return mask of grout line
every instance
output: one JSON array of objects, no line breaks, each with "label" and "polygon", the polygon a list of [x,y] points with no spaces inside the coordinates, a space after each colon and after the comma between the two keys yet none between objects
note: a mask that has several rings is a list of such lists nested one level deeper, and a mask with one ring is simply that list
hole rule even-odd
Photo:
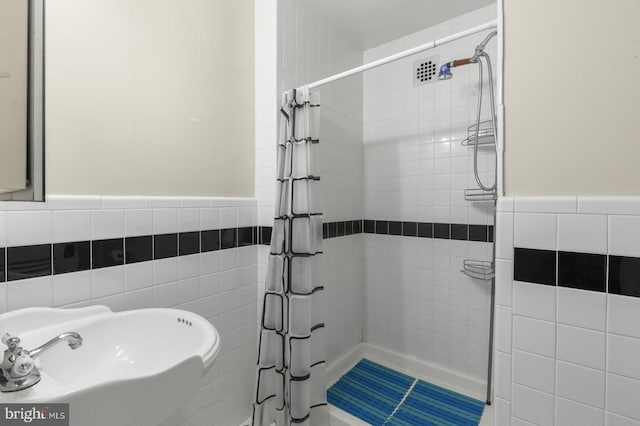
[{"label": "grout line", "polygon": [[407,391],[401,400],[394,409],[394,410],[385,421],[383,424],[383,426],[387,424],[393,417],[408,397],[418,382],[418,378],[415,378],[409,389]]}]

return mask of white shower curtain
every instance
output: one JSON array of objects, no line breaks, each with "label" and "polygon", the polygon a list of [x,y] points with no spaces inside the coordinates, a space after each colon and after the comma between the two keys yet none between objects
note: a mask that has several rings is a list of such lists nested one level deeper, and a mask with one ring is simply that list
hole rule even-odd
[{"label": "white shower curtain", "polygon": [[276,216],[274,222],[265,288],[259,346],[256,389],[253,413],[253,426],[268,426],[274,423],[278,426],[298,425],[325,426],[329,424],[326,402],[326,386],[324,352],[324,289],[318,281],[318,263],[322,248],[322,216],[317,205],[318,183],[318,140],[314,139],[318,113],[312,113],[317,105],[311,98],[308,88],[286,91],[282,97],[280,130],[278,147]]}]

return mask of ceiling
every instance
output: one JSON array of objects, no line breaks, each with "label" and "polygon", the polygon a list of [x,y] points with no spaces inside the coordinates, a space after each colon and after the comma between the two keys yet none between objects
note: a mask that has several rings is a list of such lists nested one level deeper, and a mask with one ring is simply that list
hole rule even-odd
[{"label": "ceiling", "polygon": [[465,13],[475,10],[495,2],[495,0],[306,0],[343,31],[345,35],[365,50],[429,27]]}]

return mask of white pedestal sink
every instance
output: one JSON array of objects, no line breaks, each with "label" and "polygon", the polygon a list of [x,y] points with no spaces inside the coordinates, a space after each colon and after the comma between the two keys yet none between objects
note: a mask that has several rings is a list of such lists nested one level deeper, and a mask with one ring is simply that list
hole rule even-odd
[{"label": "white pedestal sink", "polygon": [[78,309],[29,308],[0,315],[0,334],[9,333],[20,338],[22,348],[30,350],[65,332],[78,332],[83,338],[83,345],[72,351],[64,342],[49,349],[36,358],[36,365],[41,374],[40,382],[29,388],[13,392],[0,393],[0,403],[70,403],[70,419],[73,426],[94,426],[129,425],[134,426],[157,425],[181,407],[198,392],[201,378],[211,367],[220,349],[219,334],[207,320],[190,312],[171,309],[145,309],[115,313],[102,305]]}]

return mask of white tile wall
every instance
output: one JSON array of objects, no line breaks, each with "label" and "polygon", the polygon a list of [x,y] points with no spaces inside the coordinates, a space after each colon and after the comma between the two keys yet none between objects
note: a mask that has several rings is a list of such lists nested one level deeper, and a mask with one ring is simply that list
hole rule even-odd
[{"label": "white tile wall", "polygon": [[[561,426],[568,425],[639,425],[640,419],[637,396],[640,391],[640,363],[640,298],[568,288],[513,282],[512,247],[519,247],[631,256],[639,256],[637,241],[640,231],[640,197],[518,197],[498,201],[497,291],[495,351],[495,392],[501,405],[510,404],[510,421],[504,413],[496,418],[495,425],[544,424]],[[511,370],[506,376],[505,357],[513,352]],[[503,336],[512,321],[513,337],[510,341]],[[509,309],[509,294],[512,298],[513,310]],[[516,229],[513,234],[509,228],[512,223]],[[510,384],[505,383],[505,376],[512,379]]]},{"label": "white tile wall", "polygon": [[[257,344],[257,245],[240,248],[92,270],[9,282],[0,284],[0,312],[33,306],[77,307],[93,304],[104,304],[115,310],[161,307],[170,307],[192,311],[210,320],[221,334],[222,346],[221,353],[212,370],[203,380],[200,392],[183,409],[166,421],[165,426],[186,425],[237,425],[250,415],[255,373],[255,356]],[[136,197],[102,197],[50,196],[46,203],[22,203],[22,210],[16,210],[16,204],[0,203],[0,241],[9,246],[85,240],[220,228],[220,210],[224,210],[234,225],[240,217],[243,225],[256,225],[257,203],[255,199]],[[220,263],[221,255],[229,261]],[[33,206],[37,211],[27,210]],[[5,228],[9,231],[5,239]]]},{"label": "white tile wall", "polygon": [[516,281],[513,284],[513,292],[514,314],[517,315],[550,321],[555,321],[556,315],[556,288],[552,286],[547,286]]},{"label": "white tile wall", "polygon": [[[468,55],[476,41],[474,36],[364,73],[364,168],[365,214],[369,218],[431,222],[488,224],[493,222],[493,211],[485,207],[464,201],[463,190],[477,186],[472,175],[472,150],[458,144],[466,135],[467,127],[472,124],[477,92],[476,70],[469,68],[457,68],[453,79],[414,87],[412,78],[414,61],[438,56],[440,64],[454,57]],[[365,61],[370,61],[446,34],[451,28],[477,24],[495,16],[495,7],[486,7],[460,17],[365,51]],[[479,163],[484,182],[492,182],[492,150],[483,148],[479,153]],[[487,51],[495,56],[495,44],[490,43]]]},{"label": "white tile wall", "polygon": [[[456,68],[453,80],[413,87],[412,68],[415,60],[440,55],[440,63],[472,51],[475,39],[462,40],[364,73],[363,163],[364,217],[368,219],[452,223],[493,224],[493,206],[475,205],[463,199],[464,189],[475,187],[471,164],[472,150],[461,146],[459,142],[466,137],[466,129],[471,123],[477,93],[474,69]],[[486,380],[488,352],[489,306],[490,287],[488,283],[471,279],[460,272],[463,260],[470,257],[480,260],[491,258],[490,244],[377,235],[366,235],[366,311],[365,338],[367,342],[435,364],[482,381]],[[453,27],[473,25],[495,16],[495,7],[486,7],[446,22],[443,26],[436,26],[368,50],[364,54],[364,60],[369,61],[445,34]],[[483,175],[491,174],[490,150],[481,150],[480,164]]]}]

